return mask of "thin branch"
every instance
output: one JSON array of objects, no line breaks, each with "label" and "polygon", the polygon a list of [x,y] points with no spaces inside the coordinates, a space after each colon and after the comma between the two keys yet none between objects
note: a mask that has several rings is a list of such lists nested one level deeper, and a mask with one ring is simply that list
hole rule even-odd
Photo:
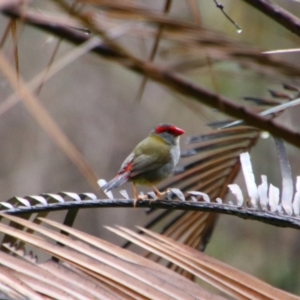
[{"label": "thin branch", "polygon": [[[155,37],[154,43],[152,47],[152,48],[148,61],[152,62],[154,59],[158,49],[159,44],[163,30],[164,25],[160,25],[158,28],[157,34]],[[148,80],[146,76],[144,77],[143,78],[141,83],[136,97],[138,101],[141,101],[143,96],[146,85]],[[168,13],[170,9],[172,4],[172,0],[166,0],[163,11],[166,15]]]},{"label": "thin branch", "polygon": [[300,36],[300,19],[290,13],[279,6],[275,4],[268,0],[244,0],[245,2],[254,7],[284,27],[298,36]]},{"label": "thin branch", "polygon": [[[188,211],[199,211],[217,213],[235,216],[241,218],[254,220],[280,227],[288,227],[298,229],[300,229],[300,218],[293,217],[286,215],[255,209],[244,207],[240,207],[233,205],[215,203],[199,202],[187,202],[164,200],[150,201],[152,200],[142,200],[137,202],[136,207],[147,208],[168,209],[172,209]],[[74,209],[92,208],[96,207],[100,208],[111,207],[117,207],[132,208],[134,203],[135,199],[98,199],[92,200],[73,201],[61,203],[53,203],[45,205],[38,205],[29,207],[19,206],[15,208],[8,209],[0,211],[0,214],[20,215],[24,214],[41,212],[48,211],[46,212],[54,211]]]},{"label": "thin branch", "polygon": [[235,26],[238,33],[241,33],[242,32],[242,28],[226,13],[224,8],[223,4],[219,3],[217,0],[213,0],[216,5],[216,7],[220,9],[224,16]]},{"label": "thin branch", "polygon": [[[244,120],[247,124],[269,132],[275,136],[280,137],[296,147],[300,148],[300,134],[275,123],[274,121],[266,119],[249,110],[243,106],[237,105],[227,98],[220,96],[181,77],[169,70],[148,62],[143,61],[128,55],[123,52],[111,47],[105,43],[103,43],[91,50],[101,56],[119,63],[125,67],[140,74],[147,76],[153,80],[170,88],[184,95],[194,99],[210,107],[215,108],[233,117]],[[12,18],[20,18],[22,15],[22,20],[28,24],[51,33],[55,35],[63,38],[77,45],[81,44],[89,39],[85,34],[67,27],[56,24],[45,22],[42,18],[37,15],[32,13],[24,15],[17,9],[2,10],[4,14]],[[290,71],[299,75],[299,70],[296,68]],[[281,64],[274,60],[274,65]]]}]

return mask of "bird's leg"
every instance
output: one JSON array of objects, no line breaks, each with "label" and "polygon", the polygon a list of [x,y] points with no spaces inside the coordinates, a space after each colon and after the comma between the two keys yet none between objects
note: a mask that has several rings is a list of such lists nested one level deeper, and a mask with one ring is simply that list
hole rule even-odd
[{"label": "bird's leg", "polygon": [[[164,195],[170,191],[170,189],[165,190],[167,191],[161,192],[153,185],[152,184],[153,191],[154,189],[156,196],[157,194],[158,199],[162,199]],[[150,203],[156,200],[157,199],[152,199],[150,202]]]},{"label": "bird's leg", "polygon": [[136,202],[137,204],[138,200],[142,200],[147,199],[147,195],[143,195],[143,196],[138,194],[138,191],[135,183],[133,182],[132,181],[133,186],[134,200],[135,198],[133,205],[135,208],[136,206]]},{"label": "bird's leg", "polygon": [[158,198],[162,198],[166,193],[166,191],[164,192],[160,192],[153,184],[152,187],[154,190]]}]

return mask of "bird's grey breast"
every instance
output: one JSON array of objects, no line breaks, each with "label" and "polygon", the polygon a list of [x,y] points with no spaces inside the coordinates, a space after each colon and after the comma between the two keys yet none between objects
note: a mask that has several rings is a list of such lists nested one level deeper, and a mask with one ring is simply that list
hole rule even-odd
[{"label": "bird's grey breast", "polygon": [[175,145],[172,145],[171,147],[171,151],[172,163],[174,167],[176,166],[179,160],[180,156],[180,151],[179,140],[179,136],[178,138],[177,136]]},{"label": "bird's grey breast", "polygon": [[175,167],[179,160],[180,154],[180,152],[179,141],[174,145],[172,145],[170,150],[171,154],[171,161],[165,165],[159,168],[157,173],[159,178],[163,179],[170,175],[173,171]]}]

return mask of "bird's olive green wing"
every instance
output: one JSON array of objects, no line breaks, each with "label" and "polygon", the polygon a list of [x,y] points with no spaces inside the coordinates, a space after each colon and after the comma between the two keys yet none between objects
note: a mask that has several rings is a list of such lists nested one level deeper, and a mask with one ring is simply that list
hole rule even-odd
[{"label": "bird's olive green wing", "polygon": [[171,161],[170,146],[166,143],[160,138],[155,136],[149,136],[137,145],[133,152],[134,156],[131,162],[130,171],[130,177],[133,177],[142,173],[153,170],[157,169],[167,164]]}]

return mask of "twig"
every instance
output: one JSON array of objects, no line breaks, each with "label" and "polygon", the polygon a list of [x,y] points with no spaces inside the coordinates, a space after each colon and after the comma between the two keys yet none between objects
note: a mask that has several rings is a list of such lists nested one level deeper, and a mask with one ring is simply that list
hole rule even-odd
[{"label": "twig", "polygon": [[[200,211],[217,213],[235,216],[241,218],[254,220],[280,227],[288,227],[298,229],[300,229],[300,218],[292,217],[286,215],[274,213],[266,211],[225,204],[200,202],[193,202],[185,201],[187,202],[164,200],[159,200],[155,201],[147,200],[142,200],[137,202],[137,207],[146,208],[168,209],[172,209],[188,211]],[[112,207],[117,208],[115,207],[133,208],[134,199],[98,199],[94,200],[71,201],[69,202],[33,206],[29,207],[20,206],[12,209],[1,210],[0,214],[20,215],[29,213],[46,212],[64,210],[88,208],[98,207],[99,208]]]},{"label": "twig", "polygon": [[241,33],[242,32],[242,28],[225,12],[223,4],[219,3],[217,0],[213,0],[215,3],[217,8],[219,8],[224,15],[236,28],[238,33]]}]

